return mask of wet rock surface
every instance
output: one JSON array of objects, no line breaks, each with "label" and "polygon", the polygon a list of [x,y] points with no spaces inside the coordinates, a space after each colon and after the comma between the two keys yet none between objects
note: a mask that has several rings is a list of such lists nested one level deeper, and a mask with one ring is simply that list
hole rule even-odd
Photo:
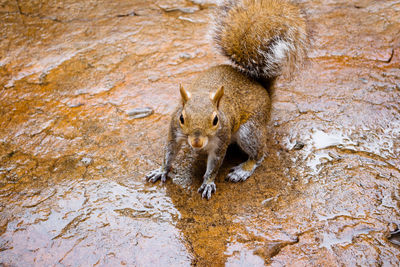
[{"label": "wet rock surface", "polygon": [[170,179],[164,184],[147,184],[143,175],[161,164],[170,113],[178,102],[178,84],[188,85],[198,73],[212,65],[227,62],[215,54],[207,38],[209,17],[215,5],[207,1],[15,1],[1,0],[0,5],[0,204],[0,263],[6,266],[45,266],[57,264],[79,266],[102,265],[154,266],[210,265],[333,266],[399,266],[398,226],[400,222],[400,5],[398,1],[299,1],[308,15],[313,37],[313,47],[310,63],[291,80],[281,78],[276,86],[269,130],[267,158],[247,182],[235,184],[223,181],[229,169],[247,158],[236,148],[232,146],[216,181],[217,191],[209,201],[203,200],[197,192],[205,166],[204,161],[187,150],[180,154]]}]

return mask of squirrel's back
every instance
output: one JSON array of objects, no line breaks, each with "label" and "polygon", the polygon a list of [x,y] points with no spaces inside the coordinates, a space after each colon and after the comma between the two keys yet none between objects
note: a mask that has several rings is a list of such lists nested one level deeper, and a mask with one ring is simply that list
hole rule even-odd
[{"label": "squirrel's back", "polygon": [[222,54],[228,57],[238,68],[246,73],[250,76],[259,79],[266,79],[273,78],[279,75],[283,72],[290,72],[299,67],[302,63],[306,55],[308,44],[308,39],[306,27],[306,22],[298,8],[294,5],[285,0],[226,0],[221,5],[215,17],[214,39]]}]

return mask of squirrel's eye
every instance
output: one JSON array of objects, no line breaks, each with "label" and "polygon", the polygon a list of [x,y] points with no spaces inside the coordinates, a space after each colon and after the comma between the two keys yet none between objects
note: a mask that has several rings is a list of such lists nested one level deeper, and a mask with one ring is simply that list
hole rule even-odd
[{"label": "squirrel's eye", "polygon": [[216,126],[218,122],[218,116],[216,115],[213,120],[213,126]]},{"label": "squirrel's eye", "polygon": [[182,114],[181,114],[179,119],[181,124],[184,124],[184,119]]}]

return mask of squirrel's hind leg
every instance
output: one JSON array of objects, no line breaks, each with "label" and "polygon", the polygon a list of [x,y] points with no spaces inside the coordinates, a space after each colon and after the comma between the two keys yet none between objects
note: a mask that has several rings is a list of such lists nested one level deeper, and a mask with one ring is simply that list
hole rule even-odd
[{"label": "squirrel's hind leg", "polygon": [[252,175],[257,167],[260,165],[264,158],[265,136],[265,130],[260,123],[254,122],[257,120],[249,120],[241,126],[235,135],[237,143],[242,150],[249,155],[249,159],[237,166],[232,168],[229,174],[227,175],[226,180],[234,182],[244,181]]}]

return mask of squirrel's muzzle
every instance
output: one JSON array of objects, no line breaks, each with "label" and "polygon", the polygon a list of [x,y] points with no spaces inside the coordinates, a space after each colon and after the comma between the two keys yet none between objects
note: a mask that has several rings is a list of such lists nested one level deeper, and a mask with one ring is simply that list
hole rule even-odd
[{"label": "squirrel's muzzle", "polygon": [[207,144],[208,142],[208,138],[206,137],[201,136],[197,135],[193,135],[195,136],[189,136],[188,138],[188,142],[191,147],[195,149],[200,149],[204,148]]}]

